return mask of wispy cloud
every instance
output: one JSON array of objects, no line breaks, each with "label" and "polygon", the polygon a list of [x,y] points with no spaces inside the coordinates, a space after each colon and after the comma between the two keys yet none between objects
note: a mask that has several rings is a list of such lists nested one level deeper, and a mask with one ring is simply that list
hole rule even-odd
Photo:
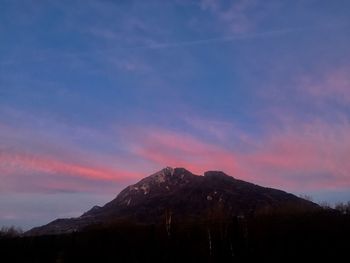
[{"label": "wispy cloud", "polygon": [[113,186],[126,184],[141,177],[141,174],[136,173],[129,170],[117,169],[113,167],[99,167],[93,164],[87,165],[77,163],[76,160],[67,161],[52,157],[42,156],[32,153],[0,151],[0,176],[2,183],[0,190],[2,192],[15,191],[30,192],[35,191],[47,192],[68,191],[79,192],[90,191],[94,192],[98,191],[99,185],[104,185],[113,184]]},{"label": "wispy cloud", "polygon": [[[19,111],[1,108],[6,115],[0,115],[0,177],[2,181],[0,191],[22,191],[26,192],[37,191],[51,192],[62,191],[99,191],[101,185],[124,185],[141,177],[142,173],[138,173],[137,169],[124,168],[132,161],[126,161],[125,151],[123,151],[115,145],[119,142],[112,143],[114,134],[94,129],[55,120],[44,115],[37,116]],[[104,149],[99,153],[94,150],[97,145]]]},{"label": "wispy cloud", "polygon": [[269,137],[264,140],[260,147],[255,150],[252,154],[243,156],[243,160],[250,173],[260,174],[262,180],[267,182],[275,180],[281,185],[290,186],[291,188],[318,189],[329,189],[346,188],[350,187],[350,167],[346,156],[350,155],[350,126],[348,122],[332,124],[321,121],[315,121],[305,124],[299,123],[289,124],[289,129],[277,130],[278,131],[271,130]]},{"label": "wispy cloud", "polygon": [[350,68],[347,64],[347,66],[342,66],[335,68],[320,70],[320,74],[314,75],[305,75],[300,77],[299,83],[299,89],[304,92],[313,99],[324,102],[330,102],[334,101],[338,103],[344,104],[348,104],[350,101]]},{"label": "wispy cloud", "polygon": [[138,158],[145,159],[159,167],[171,166],[178,167],[185,167],[196,173],[200,174],[207,170],[213,170],[218,169],[227,170],[235,173],[236,163],[235,157],[233,153],[213,144],[209,144],[198,138],[194,137],[189,134],[175,132],[155,127],[150,129],[143,129],[137,128],[138,133],[133,135],[134,137],[134,143],[131,147],[131,149]]},{"label": "wispy cloud", "polygon": [[204,10],[208,10],[212,12],[217,18],[227,26],[228,30],[234,33],[239,33],[246,32],[249,30],[254,29],[256,21],[252,17],[250,12],[256,8],[259,2],[255,0],[246,0],[228,1],[228,4],[224,1],[206,0],[201,0],[200,7]]},{"label": "wispy cloud", "polygon": [[304,27],[299,28],[289,28],[274,30],[248,33],[236,34],[229,36],[218,37],[212,38],[193,40],[183,41],[170,42],[166,43],[156,43],[148,45],[125,48],[126,49],[160,49],[173,48],[191,46],[205,45],[221,43],[230,42],[248,39],[262,38],[269,37],[273,37],[285,34],[306,31],[311,30],[316,28]]},{"label": "wispy cloud", "polygon": [[200,175],[207,170],[222,170],[238,178],[255,182],[263,185],[276,187],[292,191],[303,190],[336,189],[345,189],[350,187],[350,167],[347,161],[347,157],[350,153],[350,126],[348,122],[334,126],[324,122],[315,122],[307,124],[293,124],[289,130],[277,129],[271,129],[268,136],[263,139],[256,139],[250,138],[249,143],[250,150],[244,151],[226,148],[214,142],[210,143],[199,137],[195,137],[189,134],[167,130],[155,127],[147,130],[139,128],[137,129],[140,134],[133,139],[134,143],[131,149],[138,158],[143,159],[158,167],[168,166],[185,167]]},{"label": "wispy cloud", "polygon": [[65,176],[75,176],[87,179],[98,180],[115,181],[129,179],[136,176],[135,174],[121,170],[119,171],[106,168],[82,165],[72,162],[67,162],[56,159],[24,153],[10,153],[2,151],[0,154],[0,163],[2,163],[2,174],[10,175],[13,174],[37,172],[52,174],[52,173],[61,174]]}]

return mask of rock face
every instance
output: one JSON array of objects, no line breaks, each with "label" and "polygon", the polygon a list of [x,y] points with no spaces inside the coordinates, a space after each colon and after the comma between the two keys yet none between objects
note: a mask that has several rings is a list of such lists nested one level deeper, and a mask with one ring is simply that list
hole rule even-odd
[{"label": "rock face", "polygon": [[116,198],[102,207],[95,206],[78,218],[56,220],[44,226],[35,228],[26,233],[30,235],[54,234],[67,233],[80,230],[87,226],[94,224],[112,222],[118,220],[124,220],[141,223],[155,223],[164,222],[165,214],[171,214],[173,222],[185,220],[204,220],[212,218],[229,218],[234,216],[251,215],[260,211],[281,208],[296,207],[308,209],[316,209],[318,205],[280,190],[263,187],[231,177],[220,171],[206,171],[203,176],[195,175],[183,168],[175,168],[167,167],[122,190]]}]

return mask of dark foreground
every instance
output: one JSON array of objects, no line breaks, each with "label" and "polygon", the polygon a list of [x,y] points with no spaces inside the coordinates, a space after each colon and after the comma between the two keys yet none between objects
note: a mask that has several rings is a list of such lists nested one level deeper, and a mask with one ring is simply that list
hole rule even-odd
[{"label": "dark foreground", "polygon": [[63,235],[30,237],[0,238],[0,249],[1,255],[0,262],[162,262],[246,262],[254,260],[261,262],[272,261],[290,261],[297,262],[309,259],[320,259],[333,261],[344,258],[346,262],[349,258],[350,234],[350,216],[331,211],[318,211],[293,214],[288,213],[263,215],[246,218],[241,217],[228,220],[209,220],[201,222],[189,222],[185,223],[173,222],[167,229],[165,225],[144,225],[121,222],[108,225],[91,227],[82,232]]}]

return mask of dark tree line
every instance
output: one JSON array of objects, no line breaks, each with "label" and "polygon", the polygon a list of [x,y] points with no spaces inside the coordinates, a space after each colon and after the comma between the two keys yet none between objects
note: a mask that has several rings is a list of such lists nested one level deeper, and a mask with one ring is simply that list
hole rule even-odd
[{"label": "dark tree line", "polygon": [[[185,220],[179,221],[174,217],[170,220],[171,211],[165,211],[164,224],[136,224],[128,222],[116,222],[103,225],[90,226],[83,231],[64,235],[40,236],[34,237],[13,235],[2,235],[0,239],[1,262],[170,262],[249,262],[253,261],[268,262],[302,261],[306,259],[315,260],[319,258],[335,261],[341,258],[349,258],[348,249],[350,242],[350,215],[327,209],[308,211],[281,210],[267,211],[246,217],[240,216],[229,218],[222,217],[220,211],[212,212],[206,220]],[[11,229],[4,229],[3,233],[13,233]]]},{"label": "dark tree line", "polygon": [[22,229],[14,226],[8,227],[3,226],[0,230],[0,240],[1,238],[4,239],[18,237],[22,235],[23,233]]}]

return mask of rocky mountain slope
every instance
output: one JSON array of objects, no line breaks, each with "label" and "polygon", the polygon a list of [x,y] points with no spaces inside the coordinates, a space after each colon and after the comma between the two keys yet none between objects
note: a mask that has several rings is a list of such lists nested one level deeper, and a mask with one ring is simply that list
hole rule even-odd
[{"label": "rocky mountain slope", "polygon": [[231,177],[220,171],[206,171],[203,176],[195,175],[183,168],[175,168],[167,167],[122,190],[116,198],[102,207],[96,206],[78,218],[64,219],[58,219],[44,226],[34,228],[26,233],[30,235],[57,234],[78,231],[90,225],[101,224],[118,221],[124,221],[142,223],[163,223],[166,217],[171,217],[172,222],[191,220],[227,219],[237,216],[245,216],[277,209],[317,209],[318,205],[280,190],[263,187]]}]

